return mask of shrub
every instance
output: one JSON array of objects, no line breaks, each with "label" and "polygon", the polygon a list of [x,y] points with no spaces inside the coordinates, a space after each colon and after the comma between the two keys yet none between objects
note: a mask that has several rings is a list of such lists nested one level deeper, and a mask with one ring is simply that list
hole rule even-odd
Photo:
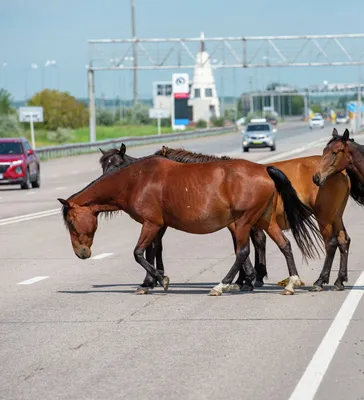
[{"label": "shrub", "polygon": [[196,124],[196,128],[206,128],[207,126],[207,122],[205,120],[199,119],[201,120],[198,120]]},{"label": "shrub", "polygon": [[21,125],[18,119],[17,115],[0,115],[0,137],[19,137],[23,134],[23,130]]},{"label": "shrub", "polygon": [[34,95],[29,102],[29,105],[34,106],[43,106],[43,111],[44,123],[38,125],[49,130],[55,131],[58,128],[69,128],[76,129],[82,127],[87,126],[88,122],[88,111],[84,104],[78,101],[72,96],[66,92],[59,92],[59,91],[47,89]]},{"label": "shrub", "polygon": [[96,113],[96,121],[97,125],[107,126],[111,126],[114,125],[115,121],[115,118],[113,112],[103,109],[99,109]]},{"label": "shrub", "polygon": [[48,140],[58,143],[64,143],[72,141],[74,137],[73,133],[70,129],[64,128],[59,128],[55,131],[51,131],[47,133],[47,136]]}]

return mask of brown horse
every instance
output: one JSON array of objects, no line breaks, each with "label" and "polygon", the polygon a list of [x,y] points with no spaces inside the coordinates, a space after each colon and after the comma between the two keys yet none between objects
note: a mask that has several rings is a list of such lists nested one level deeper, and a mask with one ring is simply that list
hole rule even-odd
[{"label": "brown horse", "polygon": [[[350,183],[345,174],[339,175],[332,179],[329,185],[319,190],[312,181],[312,174],[320,160],[320,156],[313,156],[283,161],[270,164],[282,170],[291,181],[300,198],[314,213],[319,223],[326,247],[326,258],[320,276],[313,285],[312,291],[322,291],[324,283],[328,283],[334,256],[339,243],[342,239],[342,233],[345,229],[342,217],[348,198],[350,190]],[[255,250],[255,257],[256,287],[263,287],[263,279],[266,274],[266,238],[263,230],[255,227],[251,232],[251,237]],[[172,149],[164,147],[155,153],[176,161],[186,163],[207,162],[216,161],[219,157],[190,152],[183,149]],[[103,153],[100,162],[105,172],[136,161],[138,159],[126,155],[123,143],[120,150],[113,149]],[[347,275],[347,258],[345,253],[341,252],[340,268],[337,280],[334,285],[333,290],[344,290],[343,280]],[[252,265],[248,257],[246,263],[236,282],[244,290],[252,290],[252,282],[246,279],[244,270]],[[161,241],[164,232],[156,241],[157,257],[161,257],[162,246]],[[278,216],[283,220],[284,214],[282,207],[278,207],[276,211]],[[230,225],[229,229],[234,239],[234,225]],[[282,220],[281,229],[289,228]],[[348,235],[346,240],[350,242]],[[225,160],[230,158],[224,156]]]},{"label": "brown horse", "polygon": [[[126,145],[122,143],[119,149],[110,149],[106,151],[99,149],[102,154],[99,160],[104,174],[118,168],[126,167],[140,159],[126,154]],[[263,230],[259,229],[252,229],[250,234],[255,250],[255,271],[256,275],[255,286],[261,288],[264,284],[263,278],[267,275],[266,269],[265,254],[266,236]],[[228,160],[232,158],[226,156],[220,157],[190,152],[183,149],[171,149],[163,146],[161,150],[156,151],[153,155],[160,155],[174,161],[186,163],[190,163],[209,162],[219,160]],[[162,274],[164,274],[164,267],[162,255],[162,239],[166,231],[167,227],[163,227],[158,233],[151,245],[146,248],[146,258],[149,263],[153,265],[156,260],[156,269]],[[235,227],[233,223],[227,227],[232,235],[235,251],[235,240],[234,231]],[[246,260],[247,268],[251,270],[252,266],[249,255]],[[244,285],[244,281],[240,286],[247,290],[252,290],[251,286]],[[156,279],[154,284],[157,285]]]},{"label": "brown horse", "polygon": [[[318,187],[323,188],[327,186],[334,178],[345,170],[350,178],[351,184],[351,196],[357,204],[364,206],[364,146],[354,142],[354,140],[349,138],[350,134],[347,128],[342,136],[339,135],[336,129],[333,130],[332,138],[327,144],[323,151],[321,161],[317,166],[312,176],[314,182]],[[339,246],[341,254],[347,257],[349,248],[350,240],[346,240],[346,231],[338,238]]]},{"label": "brown horse", "polygon": [[[321,238],[315,225],[312,213],[299,199],[294,189],[284,173],[274,167],[267,167],[245,160],[220,160],[208,163],[188,164],[175,162],[159,156],[149,156],[139,160],[125,168],[117,169],[95,180],[81,191],[71,196],[68,200],[58,199],[63,206],[63,217],[69,232],[75,254],[82,259],[91,257],[91,248],[98,223],[97,218],[100,213],[110,213],[122,210],[129,214],[133,219],[142,224],[142,230],[134,252],[135,260],[167,290],[169,281],[144,258],[144,251],[152,242],[163,227],[168,226],[188,233],[199,234],[213,233],[235,222],[236,258],[235,262],[226,276],[209,294],[220,295],[224,290],[229,290],[234,277],[242,267],[249,253],[249,233],[253,226],[264,229],[285,255],[290,278],[285,294],[293,294],[295,286],[301,284],[295,264],[290,244],[278,225],[275,211],[278,201],[282,201],[288,222],[298,246],[304,257],[313,257],[319,252],[316,245]],[[252,278],[255,271],[247,270],[247,278]],[[149,287],[154,287],[153,278],[148,281]],[[316,244],[311,237],[310,230],[314,236]]]}]

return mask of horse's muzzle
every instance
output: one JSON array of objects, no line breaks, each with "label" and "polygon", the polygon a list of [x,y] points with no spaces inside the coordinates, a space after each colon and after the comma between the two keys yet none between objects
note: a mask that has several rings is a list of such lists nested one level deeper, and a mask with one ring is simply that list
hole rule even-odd
[{"label": "horse's muzzle", "polygon": [[78,258],[82,259],[86,259],[90,257],[91,255],[91,250],[89,248],[85,247],[84,247],[79,251],[75,252]]},{"label": "horse's muzzle", "polygon": [[317,173],[313,175],[313,181],[316,185],[320,187],[321,186],[323,185],[324,181],[321,181],[321,178],[319,174]]}]

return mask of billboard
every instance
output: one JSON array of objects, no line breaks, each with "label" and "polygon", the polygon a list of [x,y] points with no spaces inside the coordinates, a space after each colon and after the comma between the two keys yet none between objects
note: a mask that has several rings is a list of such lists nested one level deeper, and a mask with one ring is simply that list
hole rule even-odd
[{"label": "billboard", "polygon": [[176,73],[172,75],[172,86],[173,108],[173,118],[172,122],[173,126],[187,126],[189,123],[189,111],[188,107],[189,91],[189,77],[187,73]]}]

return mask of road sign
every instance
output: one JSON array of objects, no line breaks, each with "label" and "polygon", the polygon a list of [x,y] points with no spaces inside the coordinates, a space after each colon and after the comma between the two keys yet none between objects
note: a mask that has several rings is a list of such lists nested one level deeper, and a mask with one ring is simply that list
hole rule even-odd
[{"label": "road sign", "polygon": [[161,108],[153,108],[149,109],[149,117],[152,119],[157,119],[158,125],[158,135],[161,135],[161,125],[160,120],[163,118],[169,118],[171,113],[170,114],[170,110]]},{"label": "road sign", "polygon": [[171,114],[169,109],[159,108],[150,108],[149,111],[149,118],[154,119],[156,119],[169,118]]},{"label": "road sign", "polygon": [[20,107],[19,110],[19,116],[20,122],[32,122],[30,121],[37,122],[43,122],[43,107]]},{"label": "road sign", "polygon": [[43,122],[43,107],[20,107],[19,110],[19,118],[20,122],[29,122],[30,124],[31,130],[31,134],[32,146],[34,150],[35,148],[35,143],[34,126],[34,122]]}]

